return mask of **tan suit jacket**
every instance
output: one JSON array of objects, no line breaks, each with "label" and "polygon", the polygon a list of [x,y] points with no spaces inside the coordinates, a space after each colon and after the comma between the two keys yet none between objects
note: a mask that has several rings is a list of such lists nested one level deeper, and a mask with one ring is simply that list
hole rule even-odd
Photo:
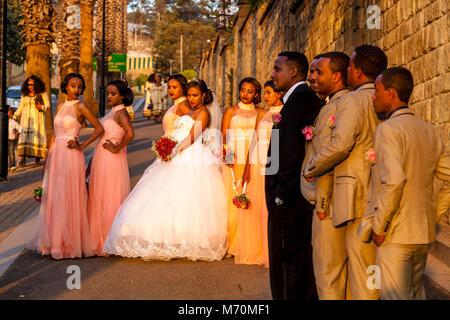
[{"label": "tan suit jacket", "polygon": [[[302,166],[302,172],[307,164],[314,158],[321,148],[330,143],[332,131],[334,124],[329,124],[329,118],[336,115],[336,111],[338,102],[341,97],[350,91],[347,89],[343,89],[335,93],[331,98],[327,104],[322,107],[314,123],[315,133],[311,141],[306,141],[306,154]],[[329,216],[333,216],[330,210],[330,203],[332,195],[333,185],[333,172],[331,171],[318,177],[314,181],[309,182],[303,177],[301,177],[301,190],[303,195],[307,200],[316,205],[316,210],[319,212],[327,212]]]},{"label": "tan suit jacket", "polygon": [[337,226],[354,219],[363,217],[366,207],[367,191],[371,176],[371,163],[367,157],[367,152],[373,148],[373,136],[375,128],[380,121],[377,117],[373,107],[372,97],[375,89],[373,83],[367,83],[344,95],[339,99],[337,106],[335,124],[329,144],[322,148],[306,167],[304,172],[306,177],[310,178],[321,174],[334,166],[333,207],[333,225]]},{"label": "tan suit jacket", "polygon": [[436,171],[436,177],[444,182],[443,183],[437,197],[437,217],[436,221],[439,222],[442,218],[448,211],[450,206],[450,181],[448,178],[450,175],[450,154],[446,153],[443,158],[440,162],[438,167]]},{"label": "tan suit jacket", "polygon": [[434,126],[416,118],[411,110],[407,108],[397,110],[390,118],[377,127],[375,135],[375,148],[376,164],[379,177],[375,182],[374,193],[369,196],[374,205],[369,207],[365,217],[361,223],[359,233],[363,240],[369,240],[372,228],[378,235],[386,236],[385,243],[408,244],[427,244],[435,241],[436,207],[435,195],[433,191],[434,175],[448,182],[450,178],[448,170],[445,172],[444,168],[450,168],[449,158],[442,143],[438,130]]}]

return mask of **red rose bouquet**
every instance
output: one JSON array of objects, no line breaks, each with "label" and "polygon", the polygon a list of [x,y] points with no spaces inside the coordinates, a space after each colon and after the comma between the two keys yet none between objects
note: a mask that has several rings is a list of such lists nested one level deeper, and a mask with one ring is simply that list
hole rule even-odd
[{"label": "red rose bouquet", "polygon": [[153,142],[152,150],[157,156],[159,158],[164,161],[170,161],[172,158],[172,152],[176,145],[177,145],[177,141],[174,140],[166,136],[163,136]]},{"label": "red rose bouquet", "polygon": [[[247,197],[245,193],[247,182],[245,182],[243,188],[243,192],[240,194],[238,193],[236,185],[234,173],[233,169],[231,169],[233,181],[233,188],[235,195],[232,200],[233,206],[234,204],[237,208],[244,209],[248,209],[250,205],[250,201]],[[241,180],[241,178],[238,182],[238,186],[240,184]]]},{"label": "red rose bouquet", "polygon": [[234,196],[232,201],[234,205],[238,208],[244,209],[248,209],[250,205],[250,200],[246,197],[245,193],[242,193],[242,194]]}]

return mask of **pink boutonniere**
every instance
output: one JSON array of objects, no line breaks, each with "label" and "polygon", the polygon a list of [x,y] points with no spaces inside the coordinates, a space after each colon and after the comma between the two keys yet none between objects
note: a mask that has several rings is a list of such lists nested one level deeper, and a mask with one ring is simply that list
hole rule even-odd
[{"label": "pink boutonniere", "polygon": [[272,114],[273,127],[274,126],[276,128],[280,122],[281,120],[281,114],[279,113],[276,113]]},{"label": "pink boutonniere", "polygon": [[375,153],[374,149],[370,148],[372,149],[369,149],[366,153],[366,160],[367,160],[372,164],[376,163],[375,162]]},{"label": "pink boutonniere", "polygon": [[336,116],[332,115],[328,118],[327,123],[329,127],[329,128],[333,128],[335,123],[335,117]]},{"label": "pink boutonniere", "polygon": [[315,134],[315,128],[312,126],[306,126],[306,128],[305,126],[301,132],[305,135],[306,142],[307,141],[311,141]]}]

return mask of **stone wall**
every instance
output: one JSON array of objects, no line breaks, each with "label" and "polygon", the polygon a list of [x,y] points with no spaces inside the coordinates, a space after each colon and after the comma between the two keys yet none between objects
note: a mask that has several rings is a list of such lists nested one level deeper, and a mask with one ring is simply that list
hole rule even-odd
[{"label": "stone wall", "polygon": [[[251,76],[257,78],[262,84],[269,79],[273,64],[279,52],[287,50],[303,51],[310,61],[315,55],[329,51],[342,51],[350,55],[355,47],[362,44],[373,44],[383,49],[388,57],[389,66],[402,66],[408,68],[413,74],[415,86],[410,102],[411,107],[418,117],[431,123],[438,127],[449,151],[450,149],[450,111],[448,105],[450,87],[449,28],[450,23],[447,18],[450,1],[446,0],[278,0],[269,0],[255,13],[250,13],[245,1],[241,1],[235,22],[231,32],[220,31],[211,50],[204,52],[200,66],[200,76],[216,93],[222,106],[230,106],[229,99],[232,98],[232,105],[238,102],[237,86],[242,77]],[[374,26],[376,12],[368,10],[371,5],[376,5],[380,9],[379,28],[368,28]],[[229,90],[230,82],[227,76],[233,70],[232,95]]]}]

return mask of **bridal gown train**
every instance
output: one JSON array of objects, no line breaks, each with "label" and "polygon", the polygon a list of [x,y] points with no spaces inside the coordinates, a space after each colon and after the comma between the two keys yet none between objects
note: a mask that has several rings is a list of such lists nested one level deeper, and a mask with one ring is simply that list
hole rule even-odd
[{"label": "bridal gown train", "polygon": [[[192,260],[221,260],[226,253],[228,244],[227,233],[227,208],[224,185],[217,161],[208,147],[202,144],[202,135],[199,135],[192,145],[168,162],[157,159],[146,170],[140,180],[119,209],[105,242],[103,252],[126,257],[140,257],[146,260],[169,260],[173,258],[186,258]],[[189,135],[194,121],[189,115],[178,117],[170,110],[164,116],[176,118],[172,126],[165,126],[165,133],[180,142]]]}]

